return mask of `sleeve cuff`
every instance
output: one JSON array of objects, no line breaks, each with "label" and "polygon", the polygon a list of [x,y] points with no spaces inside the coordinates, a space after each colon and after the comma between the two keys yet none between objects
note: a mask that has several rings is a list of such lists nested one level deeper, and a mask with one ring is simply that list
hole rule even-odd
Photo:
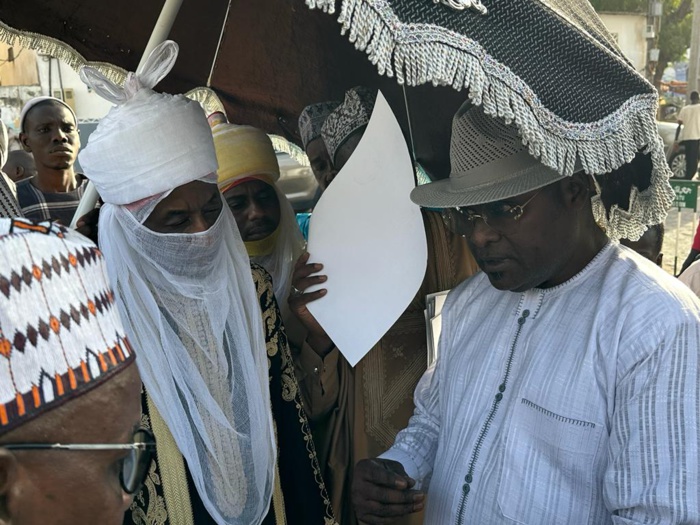
[{"label": "sleeve cuff", "polygon": [[422,490],[422,481],[419,471],[419,469],[415,461],[405,452],[395,448],[391,448],[379,456],[380,459],[386,459],[395,461],[401,463],[407,475],[416,481],[416,484],[413,488],[417,490]]},{"label": "sleeve cuff", "polygon": [[336,396],[339,388],[339,379],[338,368],[339,350],[335,347],[323,358],[317,353],[304,341],[297,359],[298,374],[303,377],[298,378],[304,381],[315,391],[322,396]]}]

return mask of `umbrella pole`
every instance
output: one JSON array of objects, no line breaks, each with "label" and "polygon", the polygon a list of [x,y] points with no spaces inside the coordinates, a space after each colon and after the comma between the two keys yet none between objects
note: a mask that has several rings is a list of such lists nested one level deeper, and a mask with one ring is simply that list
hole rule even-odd
[{"label": "umbrella pole", "polygon": [[141,67],[154,48],[163,42],[167,39],[184,0],[166,0],[145,49],[139,64],[139,68]]},{"label": "umbrella pole", "polygon": [[[166,0],[150,37],[138,66],[140,68],[155,47],[166,40],[173,26],[183,2],[183,0]],[[75,228],[79,219],[94,208],[99,198],[99,194],[92,183],[88,182],[87,186],[70,225],[71,228]]]}]

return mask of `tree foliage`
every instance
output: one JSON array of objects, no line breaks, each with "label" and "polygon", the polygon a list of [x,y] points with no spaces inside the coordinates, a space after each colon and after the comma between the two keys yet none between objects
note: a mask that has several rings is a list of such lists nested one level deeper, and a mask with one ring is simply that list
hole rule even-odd
[{"label": "tree foliage", "polygon": [[665,0],[663,4],[663,13],[658,41],[658,45],[660,50],[658,66],[655,73],[654,84],[658,87],[667,63],[677,61],[682,58],[690,44],[692,27],[692,12],[693,4],[692,0]]}]

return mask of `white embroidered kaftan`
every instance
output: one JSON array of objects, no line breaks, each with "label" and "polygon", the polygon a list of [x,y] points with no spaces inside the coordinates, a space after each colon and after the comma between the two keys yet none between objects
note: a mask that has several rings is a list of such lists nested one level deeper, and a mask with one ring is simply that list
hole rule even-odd
[{"label": "white embroidered kaftan", "polygon": [[609,243],[582,272],[561,286],[518,293],[497,291],[482,273],[463,283],[450,294],[444,309],[439,359],[435,368],[428,370],[416,389],[416,409],[407,429],[400,433],[393,447],[382,457],[398,460],[428,493],[425,525],[522,523],[535,525],[558,524],[700,523],[700,365],[698,351],[700,336],[700,301],[680,283],[630,250]]}]

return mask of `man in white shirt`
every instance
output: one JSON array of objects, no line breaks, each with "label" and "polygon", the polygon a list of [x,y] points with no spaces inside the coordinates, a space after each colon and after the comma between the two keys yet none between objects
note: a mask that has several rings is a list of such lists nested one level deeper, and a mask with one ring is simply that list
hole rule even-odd
[{"label": "man in white shirt", "polygon": [[678,276],[678,279],[692,290],[700,298],[700,261],[695,261],[684,271]]},{"label": "man in white shirt", "polygon": [[697,172],[698,164],[698,156],[700,148],[700,95],[697,91],[693,91],[690,96],[690,104],[682,108],[677,119],[679,125],[676,135],[676,139],[682,142],[684,146],[686,165],[686,174],[685,178],[688,180],[692,179]]},{"label": "man in white shirt", "polygon": [[443,215],[453,229],[465,236],[482,271],[452,290],[444,306],[438,363],[425,373],[415,392],[416,409],[408,427],[399,434],[393,447],[379,458],[359,462],[355,470],[352,500],[361,523],[388,524],[392,518],[425,509],[425,525],[521,523],[525,524],[700,523],[699,417],[700,413],[700,301],[673,278],[646,259],[610,241],[595,222],[591,206],[589,177],[581,172],[565,178],[530,156],[514,126],[484,115],[480,108],[466,107],[455,116],[452,141],[452,171],[451,178],[415,188],[411,199],[424,206],[452,207]]}]

